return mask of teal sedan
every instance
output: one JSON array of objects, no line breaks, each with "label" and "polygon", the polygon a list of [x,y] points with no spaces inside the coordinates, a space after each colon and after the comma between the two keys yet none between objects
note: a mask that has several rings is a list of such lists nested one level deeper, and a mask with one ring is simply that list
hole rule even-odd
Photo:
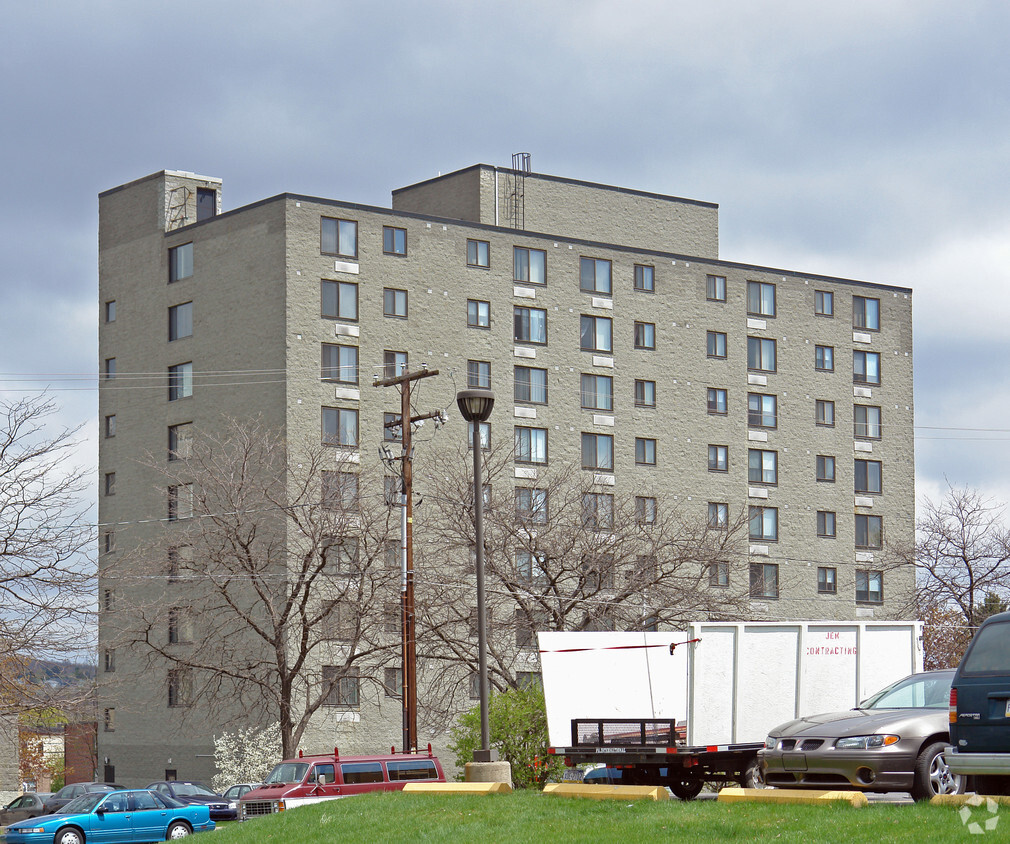
[{"label": "teal sedan", "polygon": [[215,829],[206,806],[184,805],[167,796],[146,789],[82,795],[64,806],[59,815],[47,815],[19,822],[6,827],[0,835],[1,844],[128,844],[181,839],[194,833]]}]

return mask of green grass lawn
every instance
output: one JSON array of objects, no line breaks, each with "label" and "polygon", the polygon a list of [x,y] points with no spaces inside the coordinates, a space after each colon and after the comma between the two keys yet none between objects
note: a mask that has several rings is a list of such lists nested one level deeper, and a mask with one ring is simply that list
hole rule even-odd
[{"label": "green grass lawn", "polygon": [[[710,800],[654,802],[598,801],[552,797],[536,792],[483,796],[403,794],[397,792],[369,794],[312,805],[242,823],[223,824],[213,836],[216,844],[305,844],[309,842],[495,842],[632,842],[661,840],[698,841],[855,842],[940,842],[1004,840],[1010,828],[1010,807],[1003,808],[1007,815],[989,835],[970,835],[954,808],[915,804],[874,804],[858,810],[846,805],[811,806],[722,804]],[[983,821],[988,817],[982,809],[975,809],[973,820]]]}]

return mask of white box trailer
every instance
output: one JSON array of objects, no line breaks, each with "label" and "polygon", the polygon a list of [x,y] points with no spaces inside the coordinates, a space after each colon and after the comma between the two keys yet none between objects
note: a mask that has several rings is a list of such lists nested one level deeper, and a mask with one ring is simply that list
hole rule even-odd
[{"label": "white box trailer", "polygon": [[696,794],[705,779],[732,779],[749,784],[756,769],[757,754],[770,728],[802,715],[850,708],[888,684],[922,669],[921,621],[812,621],[804,622],[694,622],[681,631],[626,633],[600,632],[541,632],[538,637],[552,751],[574,762],[619,760],[631,769],[636,781],[655,781],[662,761],[664,783],[681,797]]}]

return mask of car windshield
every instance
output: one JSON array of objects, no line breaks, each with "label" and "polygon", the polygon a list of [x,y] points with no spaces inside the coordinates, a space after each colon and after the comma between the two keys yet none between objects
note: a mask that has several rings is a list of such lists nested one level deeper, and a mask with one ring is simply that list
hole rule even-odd
[{"label": "car windshield", "polygon": [[308,766],[306,763],[285,762],[275,766],[266,779],[264,784],[289,783],[301,782],[307,772]]},{"label": "car windshield", "polygon": [[104,799],[105,793],[89,793],[75,798],[70,801],[60,810],[61,814],[83,814],[90,813],[100,801]]},{"label": "car windshield", "polygon": [[175,782],[173,785],[173,792],[175,796],[218,796],[212,790],[202,783],[183,783]]},{"label": "car windshield", "polygon": [[939,674],[913,675],[903,679],[887,687],[861,703],[858,709],[896,709],[917,708],[946,709],[949,705],[950,686],[953,676],[952,671]]}]

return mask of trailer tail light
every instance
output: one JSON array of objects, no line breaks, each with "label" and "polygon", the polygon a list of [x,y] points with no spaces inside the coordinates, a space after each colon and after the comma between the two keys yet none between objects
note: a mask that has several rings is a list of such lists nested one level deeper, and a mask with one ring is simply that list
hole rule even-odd
[{"label": "trailer tail light", "polygon": [[548,755],[555,755],[556,751],[554,747],[548,747],[547,751]]},{"label": "trailer tail light", "polygon": [[953,686],[950,691],[949,702],[949,724],[956,724],[957,716],[957,690]]}]

